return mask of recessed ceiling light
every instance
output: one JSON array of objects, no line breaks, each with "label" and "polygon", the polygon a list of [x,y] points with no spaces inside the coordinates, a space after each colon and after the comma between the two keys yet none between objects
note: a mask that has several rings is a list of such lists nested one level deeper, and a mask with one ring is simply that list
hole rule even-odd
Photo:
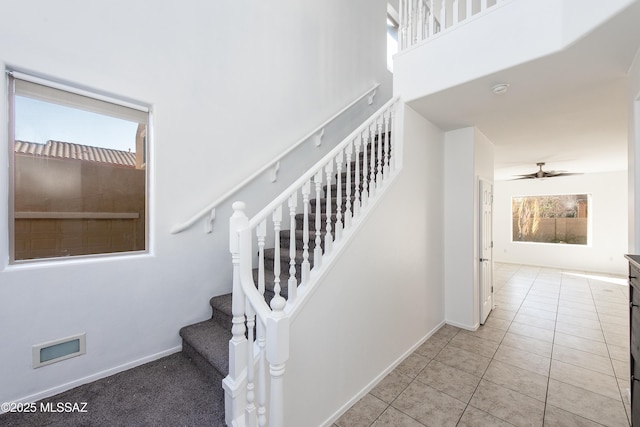
[{"label": "recessed ceiling light", "polygon": [[509,88],[510,85],[506,83],[500,83],[502,84],[497,84],[492,87],[492,92],[497,95],[501,95],[507,92]]}]

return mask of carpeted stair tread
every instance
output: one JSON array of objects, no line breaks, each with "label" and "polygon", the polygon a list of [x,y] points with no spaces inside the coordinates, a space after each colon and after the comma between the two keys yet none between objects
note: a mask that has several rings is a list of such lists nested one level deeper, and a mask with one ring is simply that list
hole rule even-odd
[{"label": "carpeted stair tread", "polygon": [[224,328],[231,329],[232,325],[232,294],[231,293],[222,295],[211,298],[209,302],[212,309],[212,319]]},{"label": "carpeted stair tread", "polygon": [[189,326],[183,327],[180,331],[180,335],[184,341],[190,346],[224,377],[228,374],[229,366],[229,362],[228,343],[232,337],[230,329],[224,328],[213,319],[209,319]]}]

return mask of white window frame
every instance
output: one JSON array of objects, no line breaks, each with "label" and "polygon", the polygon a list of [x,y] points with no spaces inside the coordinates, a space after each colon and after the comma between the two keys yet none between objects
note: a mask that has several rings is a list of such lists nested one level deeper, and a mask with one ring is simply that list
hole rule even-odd
[{"label": "white window frame", "polygon": [[[5,72],[7,80],[8,116],[8,175],[8,251],[9,265],[14,265],[43,262],[59,262],[63,260],[75,260],[87,258],[106,257],[137,256],[150,253],[151,232],[150,219],[150,165],[152,112],[150,105],[145,103],[68,83],[64,83],[57,79],[45,77],[34,73],[28,73],[13,69],[7,68]],[[23,88],[42,86],[52,90],[47,94],[46,90],[37,98],[49,103],[46,96],[52,96],[55,100],[55,93],[66,92],[68,96],[63,105],[72,106],[82,98],[95,102],[91,103],[83,109],[108,116],[124,118],[129,116],[124,111],[133,111],[142,123],[146,123],[145,147],[145,160],[144,164],[145,176],[144,249],[140,250],[116,252],[107,252],[59,257],[46,257],[15,260],[15,155],[14,151],[15,141],[15,85],[16,79],[24,83]]]}]

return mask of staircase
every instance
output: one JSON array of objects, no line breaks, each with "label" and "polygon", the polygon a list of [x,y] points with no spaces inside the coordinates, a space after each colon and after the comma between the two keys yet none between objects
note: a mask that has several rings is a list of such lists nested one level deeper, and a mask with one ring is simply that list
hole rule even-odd
[{"label": "staircase", "polygon": [[393,181],[402,167],[402,144],[394,129],[399,103],[399,97],[389,101],[251,219],[246,216],[244,203],[237,202],[233,204],[234,213],[230,219],[230,248],[233,271],[232,293],[211,298],[212,315],[210,319],[182,328],[183,352],[212,382],[219,382],[222,377],[227,425],[284,425],[286,392],[283,381],[290,348],[290,325],[297,311],[302,310],[331,264],[340,254],[370,211]]},{"label": "staircase", "polygon": [[[232,337],[232,293],[211,298],[212,318],[183,328],[179,331],[183,341],[182,353],[201,369],[204,374],[212,380],[219,380],[218,374],[225,378],[229,370],[229,341]],[[356,200],[356,196],[373,181],[375,183],[376,174],[369,174],[365,177],[362,168],[359,168],[358,179],[356,179],[356,159],[351,161],[351,178],[347,180],[347,173],[343,171],[340,181],[336,174],[334,182],[341,182],[341,204],[336,197],[338,184],[331,184],[331,225],[333,231],[338,220],[337,207],[341,206],[341,220],[344,221],[348,198],[350,207]],[[309,262],[312,269],[314,265],[313,250],[317,236],[320,237],[320,244],[324,251],[327,215],[327,185],[322,187],[324,196],[318,201],[312,198],[309,204],[310,212],[308,216],[309,232]],[[275,248],[264,249],[265,265],[265,299],[268,304],[274,296],[275,276],[274,272]],[[300,213],[296,215],[296,227],[294,231],[296,252],[296,276],[300,284],[303,258],[304,214]],[[359,166],[366,159],[378,164],[378,153],[372,150],[380,141],[385,144],[388,133],[373,136],[373,144],[369,143],[365,151],[359,154]],[[284,253],[289,254],[291,239],[291,230],[281,230],[280,235],[280,247]],[[290,257],[280,258],[281,277],[288,277]],[[318,215],[323,227],[319,234],[315,231],[315,226]],[[280,294],[286,299],[288,295],[288,286],[283,286]],[[258,284],[258,269],[254,269],[254,282]],[[347,181],[351,182],[351,191],[347,191]],[[316,210],[317,206],[321,207],[319,215]],[[392,154],[389,149],[387,162]],[[356,182],[360,183],[357,187]]]}]

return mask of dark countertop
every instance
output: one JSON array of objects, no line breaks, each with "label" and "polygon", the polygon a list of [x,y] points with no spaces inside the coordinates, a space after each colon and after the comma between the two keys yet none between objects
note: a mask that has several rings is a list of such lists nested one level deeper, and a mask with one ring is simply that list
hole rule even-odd
[{"label": "dark countertop", "polygon": [[625,255],[625,258],[629,260],[636,268],[640,269],[640,255],[632,255],[629,254]]}]

